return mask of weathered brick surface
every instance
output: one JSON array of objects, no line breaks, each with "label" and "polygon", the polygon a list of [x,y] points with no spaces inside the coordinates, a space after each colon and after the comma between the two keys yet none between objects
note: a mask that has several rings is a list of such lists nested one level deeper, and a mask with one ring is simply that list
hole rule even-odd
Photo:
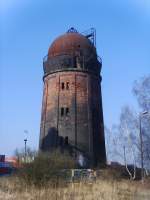
[{"label": "weathered brick surface", "polygon": [[[93,152],[99,158],[98,154],[103,154],[103,150],[100,148],[100,144],[104,142],[103,135],[103,121],[101,104],[100,83],[99,77],[87,73],[81,72],[60,72],[48,75],[44,81],[44,90],[42,111],[41,128],[41,140],[46,137],[50,129],[54,128],[58,131],[58,135],[63,137],[63,138],[67,137],[71,143],[75,145],[82,150],[89,153],[89,155],[93,156]],[[61,108],[69,108],[69,112],[68,115],[61,116]],[[69,83],[69,89],[66,89],[66,82]],[[63,90],[62,87],[62,83],[64,83],[65,87]]]}]

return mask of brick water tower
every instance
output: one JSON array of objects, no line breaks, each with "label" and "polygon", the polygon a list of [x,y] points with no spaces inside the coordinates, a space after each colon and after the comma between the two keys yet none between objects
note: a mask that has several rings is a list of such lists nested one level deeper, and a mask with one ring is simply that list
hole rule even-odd
[{"label": "brick water tower", "polygon": [[105,164],[106,160],[103,115],[101,89],[101,75],[100,75],[102,64],[101,60],[97,55],[95,44],[95,30],[91,28],[89,32],[79,33],[73,28],[71,28],[64,34],[55,39],[49,48],[48,55],[43,59],[44,77],[44,87],[42,108],[42,112],[40,132],[40,141],[39,148],[43,151],[51,151],[52,148],[69,146],[75,155],[82,153],[92,164],[97,165],[97,163],[101,163]]}]

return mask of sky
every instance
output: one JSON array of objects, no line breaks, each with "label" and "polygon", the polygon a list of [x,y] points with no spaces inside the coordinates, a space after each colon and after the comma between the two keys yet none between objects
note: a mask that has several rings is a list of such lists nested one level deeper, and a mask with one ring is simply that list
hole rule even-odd
[{"label": "sky", "polygon": [[134,106],[138,110],[135,98],[132,93],[132,89],[134,81],[150,73],[150,0],[95,0],[91,1],[87,0],[25,0],[0,0],[0,114],[0,154],[13,155],[15,148],[24,148],[24,139],[26,136],[28,140],[27,145],[33,149],[38,149],[42,98],[43,83],[42,79],[43,73],[42,59],[47,53],[51,42],[58,36],[66,32],[73,25],[80,33],[92,27],[96,28],[96,43],[98,55],[102,58],[103,63],[102,74],[103,79],[102,84],[103,106],[105,126],[109,127],[118,122],[121,109],[124,105],[129,105]]}]

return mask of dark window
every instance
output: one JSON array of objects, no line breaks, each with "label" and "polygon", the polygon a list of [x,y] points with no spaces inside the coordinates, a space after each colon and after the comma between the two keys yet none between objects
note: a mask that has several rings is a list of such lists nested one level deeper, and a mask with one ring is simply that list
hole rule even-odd
[{"label": "dark window", "polygon": [[61,116],[65,115],[64,114],[64,108],[62,106],[61,111]]},{"label": "dark window", "polygon": [[73,67],[76,68],[77,67],[76,60],[76,56],[74,56],[73,59]]},{"label": "dark window", "polygon": [[64,90],[64,82],[62,82],[61,85],[61,89]]},{"label": "dark window", "polygon": [[69,82],[67,82],[66,84],[66,88],[68,91],[69,87]]},{"label": "dark window", "polygon": [[68,136],[65,137],[65,143],[64,141],[66,147],[68,144]]},{"label": "dark window", "polygon": [[66,115],[70,114],[69,113],[69,108],[67,106],[66,111]]}]

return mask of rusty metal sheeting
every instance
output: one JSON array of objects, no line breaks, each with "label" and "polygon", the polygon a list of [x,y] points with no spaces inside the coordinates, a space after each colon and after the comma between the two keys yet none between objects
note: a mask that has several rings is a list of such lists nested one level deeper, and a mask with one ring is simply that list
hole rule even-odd
[{"label": "rusty metal sheeting", "polygon": [[94,46],[89,39],[82,35],[83,34],[73,32],[69,32],[59,37],[55,40],[54,41],[50,47],[48,53],[48,57],[49,57],[62,54],[63,53],[72,53],[79,50],[80,49],[89,49],[94,52],[95,52],[95,48]]}]

